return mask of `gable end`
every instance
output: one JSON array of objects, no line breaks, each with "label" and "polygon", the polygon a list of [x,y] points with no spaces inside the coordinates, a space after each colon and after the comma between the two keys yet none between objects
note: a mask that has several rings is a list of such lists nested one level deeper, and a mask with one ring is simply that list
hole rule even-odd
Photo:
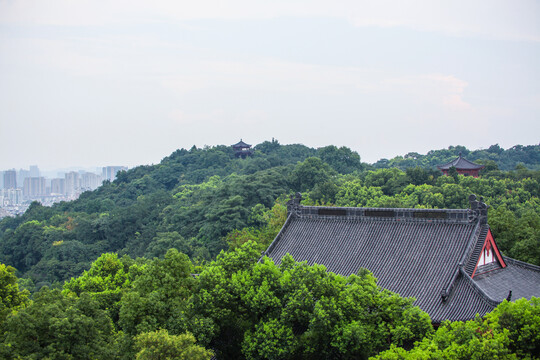
[{"label": "gable end", "polygon": [[496,244],[490,229],[488,231],[474,269],[472,273],[471,278],[475,276],[480,265],[481,266],[488,265],[488,264],[498,262],[502,268],[506,268],[506,264]]}]

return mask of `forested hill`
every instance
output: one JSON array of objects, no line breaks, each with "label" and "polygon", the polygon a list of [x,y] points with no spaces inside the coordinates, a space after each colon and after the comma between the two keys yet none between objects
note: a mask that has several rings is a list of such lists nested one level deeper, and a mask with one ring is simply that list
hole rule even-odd
[{"label": "forested hill", "polygon": [[[361,162],[360,156],[346,147],[329,146],[317,149],[299,145],[282,145],[273,140],[256,145],[254,155],[246,159],[237,159],[231,146],[220,146],[177,150],[156,165],[140,166],[119,174],[114,182],[107,182],[95,191],[83,193],[77,201],[57,204],[49,208],[34,203],[23,216],[0,220],[0,262],[15,267],[31,290],[80,275],[101,253],[112,252],[133,257],[162,257],[169,248],[176,248],[197,263],[213,259],[222,250],[235,247],[251,239],[263,249],[279,230],[286,216],[284,201],[289,194],[300,190],[304,195],[304,203],[345,206],[466,208],[468,195],[473,192],[484,197],[490,207],[490,224],[505,254],[540,265],[540,251],[536,245],[540,236],[540,156],[540,146],[518,146],[505,150],[495,145],[486,150],[470,151],[460,146],[431,152],[426,155],[408,155],[370,165]],[[468,159],[487,164],[481,179],[442,176],[434,165],[452,160],[460,152]]]},{"label": "forested hill", "polygon": [[540,145],[531,145],[527,146],[517,145],[506,150],[495,144],[486,149],[472,151],[463,146],[451,146],[446,149],[432,150],[425,155],[414,152],[410,152],[403,156],[397,156],[391,159],[382,159],[372,165],[376,168],[385,168],[396,167],[402,169],[419,166],[426,168],[434,168],[438,165],[446,163],[453,159],[460,153],[469,160],[484,165],[490,170],[514,170],[516,166],[523,166],[529,169],[536,170],[540,170]]}]

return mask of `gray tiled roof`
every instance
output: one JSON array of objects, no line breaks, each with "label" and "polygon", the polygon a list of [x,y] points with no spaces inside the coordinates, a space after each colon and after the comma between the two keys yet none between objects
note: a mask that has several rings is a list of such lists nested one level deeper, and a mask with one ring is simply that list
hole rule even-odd
[{"label": "gray tiled roof", "polygon": [[246,143],[241,140],[239,142],[231,146],[234,148],[247,148],[251,147],[251,145]]},{"label": "gray tiled roof", "polygon": [[[347,276],[357,272],[361,268],[367,268],[377,277],[379,285],[403,296],[417,298],[415,304],[430,315],[434,323],[447,319],[454,320],[472,319],[478,312],[481,316],[490,311],[509,294],[507,289],[503,297],[492,291],[493,283],[485,279],[478,284],[470,277],[477,261],[488,227],[476,217],[471,217],[469,210],[381,209],[306,207],[297,205],[289,209],[289,216],[285,225],[265,254],[279,264],[282,257],[288,253],[296,260],[325,265],[328,271]],[[511,280],[515,270],[510,271],[502,278]],[[532,287],[539,284],[538,280],[532,280]],[[526,271],[535,271],[540,277],[540,269]],[[540,290],[536,289],[536,295],[540,297]]]},{"label": "gray tiled roof", "polygon": [[516,299],[524,297],[529,299],[533,296],[540,296],[540,267],[509,258],[504,257],[504,260],[507,265],[504,269],[500,268],[475,276],[474,281],[492,298],[498,301],[502,301],[508,297],[509,291],[512,291],[511,299]]},{"label": "gray tiled roof", "polygon": [[439,165],[438,164],[437,168],[442,170],[444,169],[448,169],[452,167],[454,167],[457,169],[470,170],[477,169],[481,169],[485,167],[484,165],[479,165],[472,162],[463,158],[460,154],[457,158],[445,164]]},{"label": "gray tiled roof", "polygon": [[480,233],[476,240],[476,243],[471,244],[474,246],[473,250],[470,254],[469,258],[465,262],[465,270],[469,276],[472,276],[476,266],[479,258],[488,232],[489,226],[483,225],[480,230]]},{"label": "gray tiled roof", "polygon": [[491,311],[497,306],[497,303],[486,297],[478,288],[474,286],[474,282],[464,274],[460,273],[456,279],[451,296],[445,301],[440,301],[440,297],[430,297],[432,301],[430,308],[426,309],[421,306],[420,307],[430,315],[432,322],[436,323],[440,323],[445,320],[458,321],[473,319],[478,314],[482,316]]}]

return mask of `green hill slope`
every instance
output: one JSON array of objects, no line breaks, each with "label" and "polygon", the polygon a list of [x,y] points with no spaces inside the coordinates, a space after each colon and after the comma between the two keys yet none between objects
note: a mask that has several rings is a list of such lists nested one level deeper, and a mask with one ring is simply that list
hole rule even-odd
[{"label": "green hill slope", "polygon": [[[179,149],[155,165],[141,166],[119,173],[115,181],[105,183],[95,191],[83,193],[78,200],[46,207],[34,202],[24,215],[0,220],[0,262],[15,267],[21,276],[31,279],[36,286],[62,281],[78,275],[103,253],[112,252],[133,257],[161,257],[170,248],[176,248],[198,262],[213,259],[223,249],[236,246],[250,239],[260,243],[261,248],[275,236],[285,218],[282,198],[301,190],[307,204],[334,204],[342,206],[405,207],[467,207],[466,197],[472,192],[482,195],[491,206],[490,223],[505,253],[540,265],[540,256],[535,246],[540,234],[540,205],[539,196],[540,170],[526,170],[538,167],[540,146],[518,146],[505,150],[495,145],[486,150],[472,152],[462,147],[433,151],[425,155],[400,157],[370,165],[362,163],[358,154],[345,147],[328,146],[316,149],[297,144],[283,145],[273,140],[256,145],[254,155],[246,159],[236,158],[231,146]],[[449,160],[461,151],[467,158],[488,164],[481,179],[444,177],[431,165]],[[515,171],[498,170],[517,167]]]}]

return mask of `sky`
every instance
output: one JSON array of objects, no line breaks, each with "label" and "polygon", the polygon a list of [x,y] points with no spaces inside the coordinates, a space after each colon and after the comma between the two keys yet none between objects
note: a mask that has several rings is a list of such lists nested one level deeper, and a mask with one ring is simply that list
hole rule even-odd
[{"label": "sky", "polygon": [[409,1],[221,0],[0,0],[0,170],[33,166],[47,168],[156,164],[176,149],[238,143],[240,139],[253,145],[275,138],[282,144],[300,143],[312,147],[332,145],[349,147],[360,154],[362,161],[371,163],[383,158],[462,144],[472,150],[498,144],[503,147],[540,144],[540,0],[415,0]]}]

